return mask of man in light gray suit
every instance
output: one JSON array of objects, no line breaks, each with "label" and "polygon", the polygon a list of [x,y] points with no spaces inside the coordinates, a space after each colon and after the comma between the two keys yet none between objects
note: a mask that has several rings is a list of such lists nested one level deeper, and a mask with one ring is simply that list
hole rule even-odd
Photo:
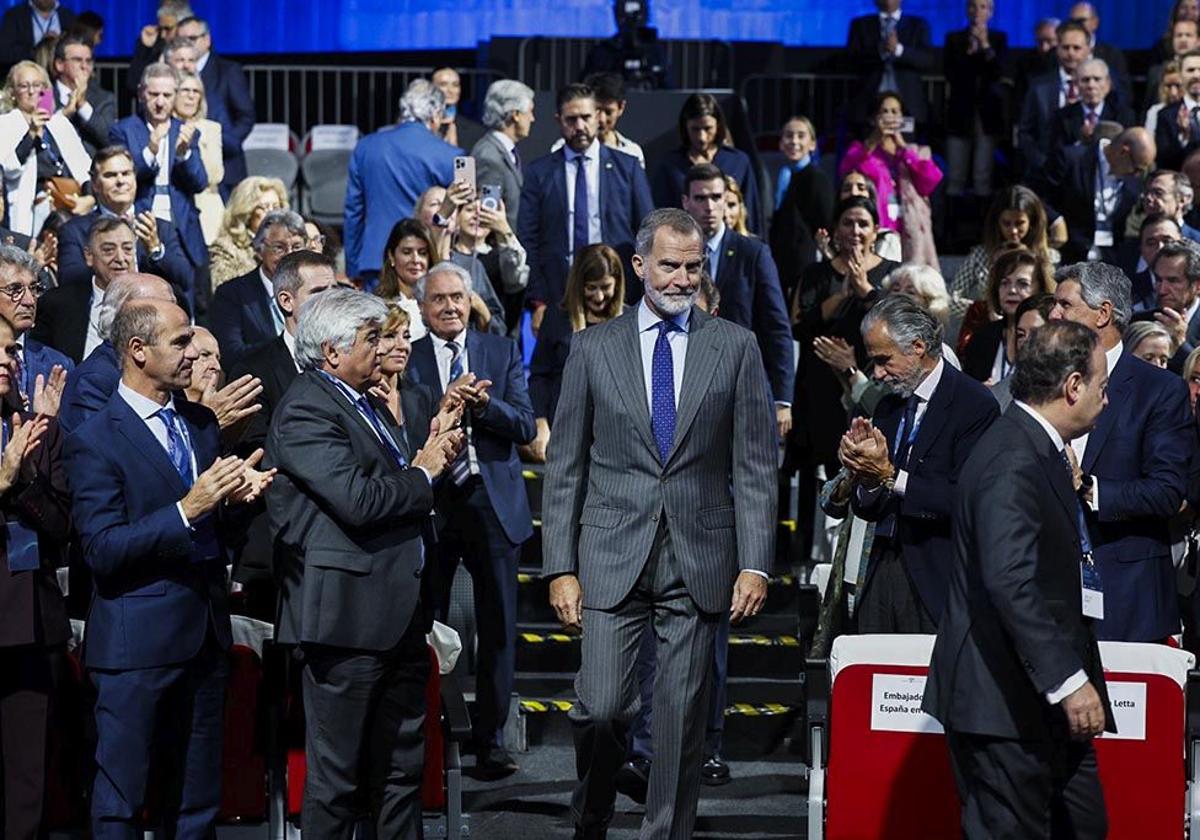
[{"label": "man in light gray suit", "polygon": [[499,80],[489,86],[485,98],[482,121],[489,130],[471,149],[471,155],[476,161],[476,182],[481,191],[484,185],[499,185],[509,225],[516,231],[520,196],[523,178],[520,156],[515,146],[529,135],[534,119],[534,95],[532,89],[520,82],[512,80]]},{"label": "man in light gray suit", "polygon": [[773,556],[776,508],[776,436],[773,406],[755,336],[745,329],[694,308],[703,260],[703,236],[695,221],[680,209],[659,209],[646,216],[637,235],[633,265],[645,288],[644,300],[618,318],[577,334],[568,360],[550,445],[543,503],[544,541],[543,575],[550,579],[550,600],[562,624],[582,628],[582,665],[576,680],[577,704],[573,710],[579,779],[572,803],[577,838],[604,838],[615,800],[614,776],[624,759],[628,725],[639,704],[634,665],[643,632],[655,632],[658,644],[652,765],[642,838],[689,838],[695,823],[714,638],[721,612],[729,609],[732,622],[756,614],[764,603]]}]

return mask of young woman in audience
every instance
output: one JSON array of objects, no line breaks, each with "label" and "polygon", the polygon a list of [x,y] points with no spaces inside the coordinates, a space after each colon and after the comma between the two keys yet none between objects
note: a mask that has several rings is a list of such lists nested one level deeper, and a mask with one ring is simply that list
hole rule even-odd
[{"label": "young woman in audience", "polygon": [[451,250],[451,240],[456,221],[455,214],[449,211],[449,205],[447,205],[448,216],[451,224],[447,227],[441,227],[435,224],[435,218],[446,204],[447,190],[441,186],[434,186],[427,189],[418,200],[413,212],[413,217],[423,223],[427,228],[436,247],[436,258],[430,263],[433,264],[449,258]]},{"label": "young woman in audience", "polygon": [[1192,412],[1196,414],[1198,397],[1200,399],[1200,348],[1196,348],[1187,356],[1182,369],[1182,377],[1189,390],[1189,399]]},{"label": "young woman in audience", "polygon": [[666,154],[656,172],[652,187],[656,207],[680,207],[686,173],[694,164],[711,163],[719,167],[723,173],[737,181],[745,204],[749,231],[759,233],[760,206],[756,180],[750,158],[747,154],[733,147],[729,129],[723,112],[716,98],[708,93],[698,93],[690,95],[682,107],[678,122],[680,147]]},{"label": "young woman in audience", "polygon": [[537,435],[527,448],[527,459],[544,463],[552,422],[559,398],[562,373],[568,356],[573,335],[592,325],[603,323],[620,315],[624,307],[625,280],[621,260],[616,251],[604,244],[593,244],[584,248],[577,257],[568,275],[564,297],[559,307],[548,307],[530,363],[529,392],[536,419]]},{"label": "young woman in audience", "polygon": [[[31,237],[41,229],[46,218],[54,212],[54,203],[49,196],[48,182],[51,178],[73,180],[81,186],[89,180],[91,160],[73,126],[65,119],[55,120],[53,126],[49,124],[54,115],[37,105],[43,94],[52,88],[46,69],[31,61],[20,61],[9,70],[4,88],[0,93],[0,124],[9,127],[2,133],[5,141],[0,147],[0,171],[7,200],[7,229]],[[77,195],[63,198],[72,213],[80,215],[90,212],[95,203],[91,196]]]},{"label": "young woman in audience", "polygon": [[878,298],[883,280],[898,264],[880,257],[874,251],[879,222],[876,205],[862,196],[841,200],[835,211],[832,242],[833,260],[811,264],[804,273],[791,302],[793,331],[801,346],[796,385],[797,434],[808,439],[796,441],[811,453],[815,463],[825,463],[830,476],[837,471],[837,443],[846,426],[846,416],[840,405],[841,387],[835,375],[814,351],[814,341],[819,337],[840,338],[853,348],[857,367],[865,367],[867,361],[860,329],[862,318]]},{"label": "young woman in audience", "polygon": [[976,379],[989,385],[1007,378],[1015,362],[1016,351],[1015,336],[1015,313],[1020,303],[1031,296],[1052,293],[1055,287],[1049,263],[1045,257],[1021,244],[997,254],[990,271],[986,297],[989,307],[1001,316],[978,327],[960,351],[964,372]]},{"label": "young woman in audience", "polygon": [[503,202],[494,210],[483,207],[478,200],[462,206],[457,215],[457,231],[453,246],[455,253],[469,257],[473,256],[483,270],[492,289],[498,293],[505,316],[505,333],[514,339],[519,331],[520,317],[524,307],[524,290],[528,282],[529,269],[526,262],[526,252],[508,223]]},{"label": "young woman in audience", "polygon": [[1148,109],[1143,126],[1152,134],[1156,133],[1158,117],[1162,110],[1166,107],[1177,103],[1183,99],[1184,95],[1183,81],[1179,63],[1173,60],[1165,63],[1159,87],[1157,102]]},{"label": "young woman in audience", "polygon": [[740,187],[735,179],[726,174],[725,179],[726,188],[725,193],[725,223],[727,227],[735,232],[744,236],[753,236],[747,226],[747,213]]},{"label": "young woman in audience", "polygon": [[[839,186],[837,202],[853,197],[867,198],[872,204],[878,206],[877,192],[874,183],[860,172],[850,172],[843,177]],[[884,259],[899,263],[901,259],[901,246],[900,239],[896,232],[881,226],[877,230],[877,235],[874,248],[875,252]],[[822,227],[817,230],[816,238],[819,251],[826,260],[832,260],[834,256],[831,239],[827,229]]]},{"label": "young woman in audience", "polygon": [[901,131],[904,114],[903,102],[894,92],[883,92],[878,97],[870,134],[865,142],[854,141],[849,148],[839,167],[839,174],[843,177],[853,171],[861,172],[873,182],[877,193],[877,211],[882,226],[900,233],[904,258],[935,265],[936,257],[932,234],[931,215],[928,197],[942,180],[943,173],[931,157],[928,147],[909,146]]},{"label": "young woman in audience", "polygon": [[238,183],[231,192],[219,235],[209,248],[213,289],[227,281],[241,276],[253,270],[259,264],[251,244],[264,216],[273,211],[290,207],[286,188],[280,179],[261,176],[249,176]]},{"label": "young woman in audience", "polygon": [[220,123],[207,118],[207,105],[205,89],[200,77],[194,73],[182,72],[175,103],[175,116],[185,123],[192,122],[199,131],[199,150],[208,178],[208,188],[194,196],[194,202],[199,210],[205,243],[211,247],[220,234],[225,210],[219,191],[219,186],[224,177],[224,169]]},{"label": "young woman in audience", "polygon": [[1142,320],[1133,322],[1128,325],[1123,336],[1123,343],[1126,351],[1159,368],[1166,369],[1177,348],[1167,330],[1159,322]]},{"label": "young woman in audience", "polygon": [[412,340],[419,340],[427,333],[414,292],[416,283],[438,259],[436,246],[428,229],[420,220],[409,218],[400,220],[393,227],[386,242],[378,285],[375,290],[375,294],[409,314],[409,330]]}]

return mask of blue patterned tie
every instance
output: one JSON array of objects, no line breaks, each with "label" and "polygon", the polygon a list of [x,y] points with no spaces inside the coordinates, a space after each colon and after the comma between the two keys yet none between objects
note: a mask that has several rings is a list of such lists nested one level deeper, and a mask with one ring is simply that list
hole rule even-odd
[{"label": "blue patterned tie", "polygon": [[177,414],[172,408],[163,408],[157,412],[166,429],[168,444],[168,456],[187,488],[191,488],[194,480],[192,475],[190,450],[186,439],[179,429],[177,422]]},{"label": "blue patterned tie", "polygon": [[655,343],[652,361],[652,428],[661,461],[665,464],[673,443],[676,425],[676,415],[673,354],[668,334],[681,328],[673,322],[664,320],[658,323],[659,334]]},{"label": "blue patterned tie", "polygon": [[573,158],[576,165],[576,175],[574,189],[574,206],[572,252],[573,256],[578,254],[589,242],[589,207],[585,160],[585,156],[581,154]]},{"label": "blue patterned tie", "polygon": [[[465,445],[457,458],[451,463],[450,474],[454,483],[460,486],[466,482],[470,475],[469,453]],[[462,361],[462,352],[456,342],[448,341],[445,346],[452,353],[448,382],[452,383],[464,375],[464,369]],[[469,436],[469,418],[465,426],[466,432]]]},{"label": "blue patterned tie", "polygon": [[463,367],[461,350],[455,341],[447,341],[446,348],[451,354],[451,359],[448,379],[448,383],[452,383],[463,376],[464,372]]},{"label": "blue patterned tie", "polygon": [[370,422],[381,442],[385,448],[401,468],[407,468],[408,462],[395,442],[387,432],[366,395],[362,395],[357,401],[360,412]]}]

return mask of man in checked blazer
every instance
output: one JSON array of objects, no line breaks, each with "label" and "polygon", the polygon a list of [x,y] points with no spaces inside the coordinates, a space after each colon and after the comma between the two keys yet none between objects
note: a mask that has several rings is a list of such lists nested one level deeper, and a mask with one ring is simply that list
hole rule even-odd
[{"label": "man in checked blazer", "polygon": [[695,821],[714,638],[721,613],[728,609],[734,622],[759,611],[765,598],[774,549],[776,435],[772,402],[756,340],[750,331],[694,307],[703,259],[703,236],[696,222],[682,209],[659,209],[646,216],[637,235],[633,264],[646,289],[642,302],[617,319],[578,334],[567,364],[550,447],[543,505],[544,537],[543,575],[550,580],[550,599],[562,624],[583,628],[582,666],[576,680],[575,732],[579,781],[571,803],[578,838],[605,838],[615,799],[614,775],[624,760],[628,723],[638,707],[635,656],[644,631],[659,636],[655,696],[672,699],[655,708],[654,746],[643,838],[690,838]]}]

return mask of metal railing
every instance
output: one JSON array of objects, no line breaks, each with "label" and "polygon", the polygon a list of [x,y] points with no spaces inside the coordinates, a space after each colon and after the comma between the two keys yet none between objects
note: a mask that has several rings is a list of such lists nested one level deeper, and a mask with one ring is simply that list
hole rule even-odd
[{"label": "metal railing", "polygon": [[[343,66],[258,64],[244,66],[256,109],[258,122],[286,123],[300,137],[316,124],[350,124],[358,126],[364,134],[393,123],[398,119],[398,100],[412,79],[430,77],[434,67]],[[487,85],[499,77],[494,71],[459,68],[462,84],[462,102],[481,101]],[[125,91],[127,64],[106,62],[97,64],[98,81],[104,89],[119,92]],[[133,98],[118,92],[118,113],[124,117],[133,112]]]},{"label": "metal railing", "polygon": [[[566,38],[534,36],[522,40],[518,49],[517,78],[535,90],[554,90],[579,79],[591,49],[607,39]],[[716,40],[664,40],[659,43],[665,48],[670,70],[670,77],[679,89],[733,88],[733,50],[727,42]]]}]

